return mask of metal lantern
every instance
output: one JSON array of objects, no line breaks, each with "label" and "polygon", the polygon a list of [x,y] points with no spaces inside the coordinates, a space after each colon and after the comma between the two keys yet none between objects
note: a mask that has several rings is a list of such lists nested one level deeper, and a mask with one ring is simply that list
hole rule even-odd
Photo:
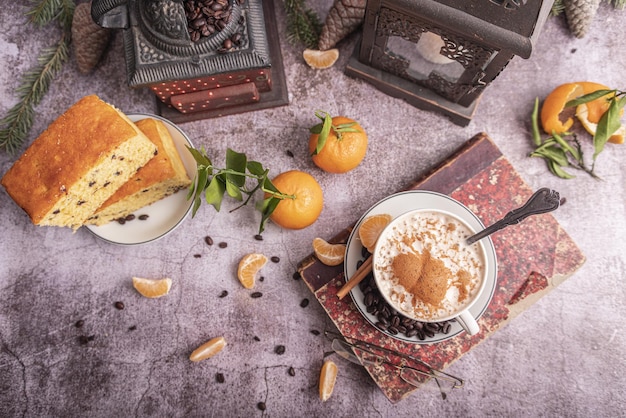
[{"label": "metal lantern", "polygon": [[471,119],[481,94],[487,85],[492,82],[514,56],[529,58],[535,41],[550,12],[553,1],[525,0],[368,0],[366,10],[362,38],[346,69],[346,74],[364,79],[385,93],[405,100],[412,105],[427,110],[438,111],[448,116],[454,123],[465,126]]},{"label": "metal lantern", "polygon": [[249,0],[211,0],[205,1],[159,0],[92,0],[92,15],[95,22],[104,27],[123,29],[124,48],[128,83],[131,88],[147,87],[155,93],[160,113],[175,122],[192,120],[287,104],[287,94],[275,25],[266,25],[265,14],[274,14],[273,1]]}]

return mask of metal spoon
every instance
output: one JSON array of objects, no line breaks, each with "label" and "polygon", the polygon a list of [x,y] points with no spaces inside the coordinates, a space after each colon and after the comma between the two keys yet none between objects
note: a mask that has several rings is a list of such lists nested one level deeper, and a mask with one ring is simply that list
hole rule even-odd
[{"label": "metal spoon", "polygon": [[556,210],[560,204],[560,197],[558,192],[547,188],[541,188],[535,192],[523,206],[509,212],[500,220],[490,226],[470,237],[466,239],[467,244],[471,244],[507,226],[519,223],[528,216],[538,214],[550,212]]}]

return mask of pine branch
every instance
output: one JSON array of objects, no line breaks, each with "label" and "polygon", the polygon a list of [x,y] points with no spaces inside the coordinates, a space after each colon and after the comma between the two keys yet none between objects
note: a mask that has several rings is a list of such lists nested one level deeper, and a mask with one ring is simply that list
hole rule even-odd
[{"label": "pine branch", "polygon": [[316,48],[321,30],[322,25],[316,13],[305,6],[304,0],[284,0],[284,4],[287,17],[287,40],[293,44],[302,44],[307,48]]},{"label": "pine branch", "polygon": [[52,81],[69,57],[70,33],[65,31],[55,47],[45,49],[38,59],[38,66],[24,75],[20,85],[16,91],[20,95],[20,100],[0,122],[0,148],[6,149],[9,153],[14,154],[24,142],[33,124],[34,108],[47,92]]},{"label": "pine branch", "polygon": [[55,46],[44,49],[38,58],[38,65],[23,75],[20,85],[16,91],[19,96],[19,102],[10,109],[7,114],[0,122],[0,147],[13,155],[22,146],[33,124],[34,110],[48,90],[52,81],[69,57],[72,21],[75,8],[75,0],[30,0],[31,8],[26,14],[32,23],[41,27],[57,19],[62,29],[61,39]]}]

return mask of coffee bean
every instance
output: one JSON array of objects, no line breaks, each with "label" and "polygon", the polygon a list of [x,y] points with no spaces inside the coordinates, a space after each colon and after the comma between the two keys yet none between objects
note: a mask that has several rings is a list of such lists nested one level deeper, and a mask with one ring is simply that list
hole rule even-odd
[{"label": "coffee bean", "polygon": [[75,327],[79,328],[83,327],[84,323],[84,320],[79,320],[75,323]]},{"label": "coffee bean", "polygon": [[228,244],[225,242],[220,242],[218,245],[218,247],[224,249],[222,248],[227,248]]},{"label": "coffee bean", "polygon": [[313,329],[314,330],[310,330],[310,333],[317,336],[320,335],[320,331]]},{"label": "coffee bean", "polygon": [[250,296],[253,298],[258,298],[262,297],[263,294],[260,292],[253,292]]},{"label": "coffee bean", "polygon": [[295,280],[300,280],[301,278],[301,274],[297,271],[293,273],[292,278]]},{"label": "coffee bean", "polygon": [[121,310],[123,310],[125,307],[124,303],[120,301],[116,301],[114,305],[116,309]]},{"label": "coffee bean", "polygon": [[128,222],[134,220],[136,216],[134,214],[130,214],[128,215],[123,219]]},{"label": "coffee bean", "polygon": [[228,295],[228,291],[226,290],[224,290],[220,293],[219,298],[223,298],[227,296]]},{"label": "coffee bean", "polygon": [[254,336],[253,339],[258,342],[260,342],[261,341],[259,337],[258,336]]},{"label": "coffee bean", "polygon": [[147,220],[149,217],[149,215],[145,214],[143,214],[138,216],[138,219],[144,221],[142,220]]},{"label": "coffee bean", "polygon": [[229,39],[225,39],[223,43],[223,47],[226,49],[231,49],[233,45],[232,41]]},{"label": "coffee bean", "polygon": [[283,355],[285,353],[286,349],[284,345],[277,345],[275,348],[274,352],[279,355]]},{"label": "coffee bean", "polygon": [[218,372],[215,377],[216,377],[216,381],[221,384],[225,382],[225,378],[223,374]]},{"label": "coffee bean", "polygon": [[135,325],[133,325],[129,327],[128,330],[131,331],[135,331],[137,328],[137,326]]},{"label": "coffee bean", "polygon": [[196,258],[200,258],[203,256],[200,254],[194,254],[193,257]]},{"label": "coffee bean", "polygon": [[289,375],[293,377],[296,373],[295,374],[295,369],[293,367],[289,367],[288,372]]},{"label": "coffee bean", "polygon": [[213,240],[210,236],[206,236],[205,239],[204,238],[206,244],[210,246],[213,245],[214,241]]},{"label": "coffee bean", "polygon": [[256,234],[254,237],[254,239],[258,241],[262,241],[263,240],[263,236],[260,234]]},{"label": "coffee bean", "polygon": [[117,218],[117,222],[121,225],[124,225],[126,222],[124,218],[120,218],[118,220]]},{"label": "coffee bean", "polygon": [[309,304],[309,300],[308,298],[305,298],[301,301],[300,306],[300,307],[304,308],[308,306]]},{"label": "coffee bean", "polygon": [[266,406],[265,402],[258,402],[257,404],[257,408],[262,411],[265,411],[266,410]]},{"label": "coffee bean", "polygon": [[260,276],[259,279],[260,282],[262,282],[266,279],[265,278],[264,276]]},{"label": "coffee bean", "polygon": [[82,335],[78,337],[78,339],[80,344],[83,345],[87,344],[89,341],[87,336],[83,335]]},{"label": "coffee bean", "polygon": [[280,258],[277,256],[273,256],[270,258],[272,262],[277,263],[281,262],[280,261]]}]

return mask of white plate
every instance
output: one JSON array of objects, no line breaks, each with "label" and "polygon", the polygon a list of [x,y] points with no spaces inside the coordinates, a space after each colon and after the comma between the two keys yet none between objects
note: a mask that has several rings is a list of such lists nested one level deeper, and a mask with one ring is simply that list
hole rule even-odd
[{"label": "white plate", "polygon": [[[187,200],[187,190],[181,190],[176,193],[158,201],[135,212],[136,219],[124,224],[113,221],[101,226],[87,225],[88,230],[98,237],[108,242],[123,245],[135,245],[151,242],[163,237],[174,230],[187,217],[194,199]],[[151,118],[160,120],[164,123],[169,131],[190,179],[194,179],[197,165],[193,157],[186,148],[186,146],[194,147],[187,135],[179,128],[171,122],[159,116],[146,114],[129,114],[128,117],[134,122],[142,119]],[[145,221],[136,218],[141,215],[149,215]]]},{"label": "white plate", "polygon": [[[363,248],[358,236],[358,230],[364,219],[370,216],[380,214],[389,214],[394,218],[412,210],[423,209],[432,209],[450,212],[463,220],[475,231],[483,229],[484,225],[476,215],[464,205],[448,196],[439,193],[428,191],[408,191],[395,194],[383,199],[370,208],[357,222],[348,239],[344,267],[344,274],[347,281],[356,271],[358,262],[363,259]],[[477,319],[484,313],[492,297],[496,287],[497,271],[497,263],[494,245],[490,237],[486,237],[482,240],[486,251],[487,262],[486,283],[484,291],[470,309],[473,316]],[[451,328],[448,334],[439,333],[432,337],[421,340],[417,337],[407,337],[401,334],[394,335],[384,330],[378,330],[391,337],[406,342],[423,344],[440,342],[455,336],[464,331],[457,322],[450,322]],[[374,315],[368,313],[364,301],[364,296],[358,285],[349,292],[355,304],[363,316],[374,326],[378,320]]]}]

